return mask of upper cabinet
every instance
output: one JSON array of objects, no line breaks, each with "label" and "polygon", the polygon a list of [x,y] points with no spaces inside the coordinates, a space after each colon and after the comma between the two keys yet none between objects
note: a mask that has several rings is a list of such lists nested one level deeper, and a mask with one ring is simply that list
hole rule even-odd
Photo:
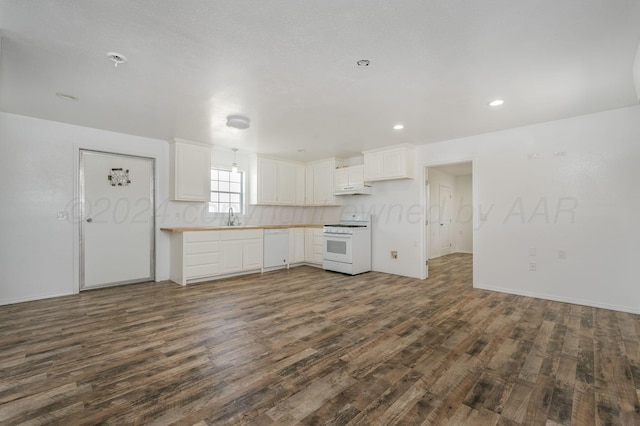
[{"label": "upper cabinet", "polygon": [[354,166],[339,168],[335,170],[335,189],[336,191],[349,189],[359,187],[365,186],[364,175],[364,165],[357,165],[359,166]]},{"label": "upper cabinet", "polygon": [[261,205],[304,205],[304,194],[305,168],[304,164],[259,156],[255,156],[251,161],[251,166],[250,177],[251,181],[250,194],[250,203]]},{"label": "upper cabinet", "polygon": [[322,205],[336,205],[335,190],[335,169],[342,164],[342,161],[334,158],[329,159],[307,163],[306,166],[306,178],[305,205],[321,206]]},{"label": "upper cabinet", "polygon": [[211,153],[211,147],[177,139],[173,139],[170,143],[170,199],[176,201],[187,201],[206,202],[210,200]]},{"label": "upper cabinet", "polygon": [[363,151],[364,157],[364,180],[369,181],[392,180],[390,179],[414,178],[414,168],[415,148],[411,145],[406,144],[373,150]]}]

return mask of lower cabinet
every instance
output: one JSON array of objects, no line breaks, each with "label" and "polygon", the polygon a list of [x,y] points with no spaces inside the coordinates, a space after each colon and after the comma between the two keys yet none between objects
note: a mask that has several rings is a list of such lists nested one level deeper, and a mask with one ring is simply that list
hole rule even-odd
[{"label": "lower cabinet", "polygon": [[[192,282],[204,281],[219,276],[261,271],[263,266],[263,228],[255,229],[236,229],[209,231],[196,231],[176,232],[171,234],[171,254],[170,279],[178,284],[185,285]],[[321,267],[323,254],[323,241],[322,228],[300,228],[289,228],[289,264],[299,264],[304,263],[314,266]]]},{"label": "lower cabinet", "polygon": [[305,228],[305,262],[314,265],[318,266],[322,265],[323,251],[323,232],[322,228]]},{"label": "lower cabinet", "polygon": [[255,270],[261,269],[263,265],[263,238],[255,238],[253,239],[243,241],[243,263],[242,263],[244,271]]},{"label": "lower cabinet", "polygon": [[178,284],[185,285],[190,282],[201,281],[221,275],[233,274],[254,271],[260,271],[262,267],[262,229],[253,229],[249,230],[233,229],[235,230],[211,231],[192,231],[171,234],[171,262],[170,279]]},{"label": "lower cabinet", "polygon": [[242,271],[243,267],[243,241],[224,241],[220,244],[222,249],[221,256],[222,261],[221,268],[221,274],[228,274]]},{"label": "lower cabinet", "polygon": [[305,228],[289,228],[289,264],[296,264],[305,262]]}]

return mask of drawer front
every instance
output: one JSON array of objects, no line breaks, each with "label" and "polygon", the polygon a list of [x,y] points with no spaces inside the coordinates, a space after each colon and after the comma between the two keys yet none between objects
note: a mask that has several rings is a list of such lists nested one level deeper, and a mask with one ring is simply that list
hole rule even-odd
[{"label": "drawer front", "polygon": [[185,242],[189,243],[190,242],[207,242],[218,241],[220,236],[220,231],[195,231],[193,232],[185,232]]},{"label": "drawer front", "polygon": [[187,267],[201,265],[205,265],[215,263],[216,265],[220,261],[218,251],[213,253],[195,254],[185,256],[185,264]]},{"label": "drawer front", "polygon": [[213,264],[190,266],[186,267],[186,279],[198,278],[202,277],[218,275],[220,272],[220,265],[217,263]]},{"label": "drawer front", "polygon": [[230,230],[220,231],[220,241],[242,240],[263,238],[263,229],[252,229],[250,230]]},{"label": "drawer front", "polygon": [[206,253],[217,252],[221,249],[219,247],[220,243],[216,241],[217,242],[204,241],[206,242],[192,242],[185,245],[185,255],[199,254]]}]

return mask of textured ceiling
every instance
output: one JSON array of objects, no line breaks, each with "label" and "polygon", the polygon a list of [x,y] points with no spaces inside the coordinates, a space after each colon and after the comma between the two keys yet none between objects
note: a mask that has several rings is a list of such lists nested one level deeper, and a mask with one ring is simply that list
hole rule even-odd
[{"label": "textured ceiling", "polygon": [[[2,61],[0,67],[0,110],[7,112],[162,139],[175,137],[303,160],[334,156],[350,157],[368,148],[407,142],[422,144],[638,104],[632,70],[640,38],[640,0],[540,0],[523,2],[510,0],[465,1],[459,0],[335,0],[315,1],[181,0],[0,0],[0,30],[2,38]],[[243,132],[225,127],[225,116],[240,113],[251,118],[251,127]],[[127,56],[128,63],[115,67],[105,56],[111,50]],[[56,91],[78,96],[78,102],[63,101],[55,96]],[[507,101],[502,107],[490,108],[486,104],[496,97]],[[370,67],[356,67],[357,59],[370,59]],[[402,131],[391,130],[399,121],[406,126]]]}]

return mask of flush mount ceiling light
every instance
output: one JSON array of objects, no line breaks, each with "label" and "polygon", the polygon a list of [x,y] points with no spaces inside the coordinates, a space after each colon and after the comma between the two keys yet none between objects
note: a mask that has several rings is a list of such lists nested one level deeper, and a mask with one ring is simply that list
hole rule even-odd
[{"label": "flush mount ceiling light", "polygon": [[107,56],[110,60],[114,62],[116,68],[119,64],[127,63],[127,58],[123,55],[116,52],[107,52]]},{"label": "flush mount ceiling light", "polygon": [[78,101],[78,98],[72,95],[66,94],[61,92],[57,92],[56,95],[59,98],[63,100],[70,101]]},{"label": "flush mount ceiling light", "polygon": [[496,99],[488,103],[489,106],[494,107],[500,106],[504,104],[504,100],[500,99]]},{"label": "flush mount ceiling light", "polygon": [[250,122],[249,118],[239,115],[231,115],[227,117],[227,119],[226,126],[238,129],[245,129],[249,128],[250,124]]},{"label": "flush mount ceiling light", "polygon": [[393,129],[396,130],[402,130],[404,129],[404,125],[402,124],[397,124],[393,126]]},{"label": "flush mount ceiling light", "polygon": [[233,161],[231,170],[233,173],[237,173],[238,171],[238,166],[236,160],[236,154],[238,150],[237,148],[233,148],[232,150],[234,153],[234,161]]},{"label": "flush mount ceiling light", "polygon": [[359,67],[368,67],[370,65],[370,61],[366,59],[361,59],[356,62]]}]

